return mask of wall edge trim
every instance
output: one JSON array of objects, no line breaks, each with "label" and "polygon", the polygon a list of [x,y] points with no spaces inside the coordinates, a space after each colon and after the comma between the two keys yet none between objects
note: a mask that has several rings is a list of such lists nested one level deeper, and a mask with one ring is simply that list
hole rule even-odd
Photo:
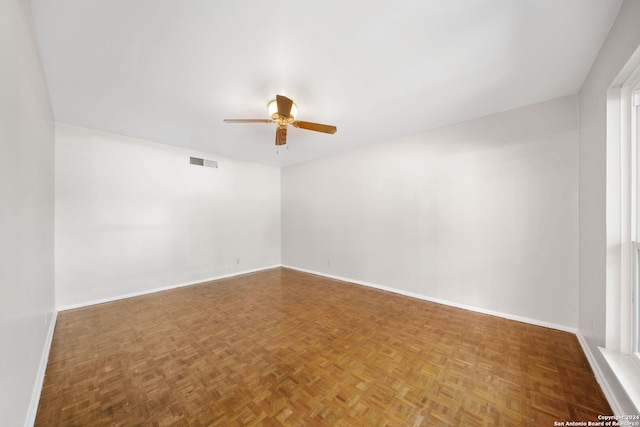
[{"label": "wall edge trim", "polygon": [[282,267],[304,272],[342,281],[370,287],[414,298],[476,312],[530,324],[537,326],[545,327],[575,334],[578,328],[554,323],[526,317],[482,308],[478,307],[454,302],[425,295],[363,281],[324,273],[288,265],[282,265]]},{"label": "wall edge trim", "polygon": [[80,303],[57,307],[57,311],[64,311],[91,306],[99,304],[121,300],[154,293],[200,284],[208,282],[252,273],[271,269],[281,267],[281,265],[277,265],[267,266],[254,269],[240,271],[208,278],[205,278],[164,287],[157,288],[111,297],[88,301]]},{"label": "wall edge trim", "polygon": [[37,373],[27,414],[25,421],[25,427],[32,427],[35,423],[40,398],[47,366],[57,318],[58,311],[54,309],[52,315],[46,337]]},{"label": "wall edge trim", "polygon": [[586,357],[588,362],[591,367],[595,377],[612,409],[615,415],[621,416],[626,414],[625,413],[610,384],[603,372],[585,338],[580,330],[576,331],[576,335]]}]

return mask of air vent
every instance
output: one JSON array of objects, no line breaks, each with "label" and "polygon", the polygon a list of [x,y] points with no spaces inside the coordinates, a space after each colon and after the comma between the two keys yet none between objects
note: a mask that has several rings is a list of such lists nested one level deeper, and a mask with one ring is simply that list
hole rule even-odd
[{"label": "air vent", "polygon": [[194,165],[203,166],[204,166],[204,159],[200,158],[192,157],[190,157],[190,164]]},{"label": "air vent", "polygon": [[214,168],[218,168],[218,164],[217,161],[206,159],[204,159],[204,166],[207,167]]},{"label": "air vent", "polygon": [[207,167],[214,168],[218,168],[218,164],[217,161],[206,159],[194,157],[190,157],[190,164],[194,165]]}]

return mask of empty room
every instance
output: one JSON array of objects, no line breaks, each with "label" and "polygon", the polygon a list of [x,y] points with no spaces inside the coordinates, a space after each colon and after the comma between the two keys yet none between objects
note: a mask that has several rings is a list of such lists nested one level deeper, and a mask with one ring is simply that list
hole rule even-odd
[{"label": "empty room", "polygon": [[226,426],[230,425],[339,426],[640,426],[640,75],[640,0],[481,0],[380,2],[208,1],[1,0],[0,14],[0,426]]}]

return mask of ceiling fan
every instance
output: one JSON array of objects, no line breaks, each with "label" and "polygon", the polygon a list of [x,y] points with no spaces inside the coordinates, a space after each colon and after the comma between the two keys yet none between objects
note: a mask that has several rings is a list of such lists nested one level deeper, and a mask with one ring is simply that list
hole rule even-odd
[{"label": "ceiling fan", "polygon": [[223,121],[227,123],[277,123],[278,127],[276,131],[275,145],[282,145],[286,144],[287,128],[289,124],[297,128],[311,130],[330,134],[334,134],[337,130],[336,126],[303,121],[295,120],[297,113],[297,105],[290,99],[281,95],[276,95],[276,99],[269,102],[268,109],[271,119],[224,119]]}]

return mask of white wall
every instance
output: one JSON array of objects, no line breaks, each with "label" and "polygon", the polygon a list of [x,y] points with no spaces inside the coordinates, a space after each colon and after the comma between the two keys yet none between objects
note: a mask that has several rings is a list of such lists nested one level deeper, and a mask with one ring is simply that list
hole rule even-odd
[{"label": "white wall", "polygon": [[568,328],[577,327],[577,194],[577,97],[567,97],[463,123],[285,168],[282,174],[283,264],[298,268],[393,288],[401,291]]},{"label": "white wall", "polygon": [[606,315],[605,307],[606,289],[606,132],[606,91],[640,43],[640,0],[627,0],[623,4],[612,28],[589,72],[580,92],[579,111],[580,116],[579,135],[579,187],[579,332],[584,338],[592,354],[624,409],[630,414],[635,410],[621,389],[596,347],[605,345]]},{"label": "white wall", "polygon": [[1,426],[20,426],[27,420],[32,394],[37,387],[39,368],[45,350],[47,336],[54,308],[54,122],[43,71],[39,56],[29,4],[23,0],[8,0],[0,2],[0,419]]},{"label": "white wall", "polygon": [[[56,123],[56,221],[56,305],[61,308],[94,302],[276,265],[280,264],[280,169],[196,152],[153,142]],[[189,165],[189,156],[202,157],[218,161],[219,169]]]}]

